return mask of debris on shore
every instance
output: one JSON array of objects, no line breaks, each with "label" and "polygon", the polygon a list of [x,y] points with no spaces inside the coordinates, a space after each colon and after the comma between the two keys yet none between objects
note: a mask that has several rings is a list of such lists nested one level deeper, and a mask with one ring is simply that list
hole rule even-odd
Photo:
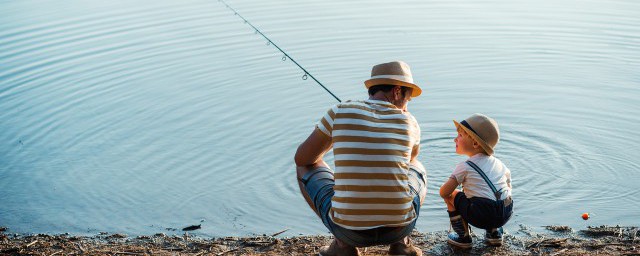
[{"label": "debris on shore", "polygon": [[201,228],[201,224],[197,224],[199,225],[193,225],[183,228],[182,231],[191,231],[196,230]]},{"label": "debris on shore", "polygon": [[620,237],[626,234],[631,237],[635,240],[637,234],[640,229],[637,227],[632,227],[610,226],[602,226],[596,227],[588,226],[587,229],[582,231],[585,234],[591,236],[616,236]]},{"label": "debris on shore", "polygon": [[574,231],[568,226],[550,225],[548,226],[542,226],[546,228],[545,229],[556,232],[570,232]]},{"label": "debris on shore", "polygon": [[[66,255],[75,254],[98,255],[243,255],[315,255],[320,247],[331,242],[332,236],[297,236],[282,238],[275,238],[287,230],[268,235],[249,237],[235,237],[207,238],[191,237],[186,233],[181,236],[170,236],[160,233],[150,236],[129,237],[123,234],[111,234],[102,232],[95,236],[84,237],[65,234],[53,235],[45,234],[29,235],[5,234],[6,229],[0,229],[0,246],[0,255]],[[609,255],[640,255],[640,239],[636,239],[639,228],[611,226],[591,227],[578,233],[562,226],[548,229],[554,231],[547,234],[531,234],[524,237],[518,237],[506,232],[503,246],[493,247],[484,244],[482,235],[474,235],[473,249],[463,251],[458,250],[449,246],[446,241],[446,231],[424,233],[414,232],[412,236],[413,243],[424,251],[425,255],[547,255],[584,255],[588,254]],[[362,255],[386,255],[388,246],[375,246],[361,249]]]}]

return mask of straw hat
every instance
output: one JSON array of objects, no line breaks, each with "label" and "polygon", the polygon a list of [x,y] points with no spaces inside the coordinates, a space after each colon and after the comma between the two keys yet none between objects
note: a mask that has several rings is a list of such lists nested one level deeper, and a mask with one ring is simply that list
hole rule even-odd
[{"label": "straw hat", "polygon": [[412,97],[417,97],[422,93],[422,89],[418,85],[414,84],[411,71],[409,65],[402,61],[395,61],[376,65],[372,68],[371,76],[372,77],[364,82],[367,89],[373,86],[382,84],[403,86],[413,88]]},{"label": "straw hat", "polygon": [[497,144],[499,140],[499,130],[497,122],[493,119],[485,115],[477,113],[459,123],[458,121],[452,120],[457,128],[461,128],[475,140],[486,151],[488,155],[493,155],[494,151],[493,149]]}]

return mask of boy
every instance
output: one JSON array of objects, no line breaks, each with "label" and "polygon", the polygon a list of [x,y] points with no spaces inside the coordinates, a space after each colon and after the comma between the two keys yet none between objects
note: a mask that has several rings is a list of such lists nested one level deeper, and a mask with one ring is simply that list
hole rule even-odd
[{"label": "boy", "polygon": [[[454,140],[457,154],[469,156],[468,160],[458,164],[450,177],[440,188],[440,194],[447,206],[451,224],[454,231],[448,235],[448,243],[461,248],[471,248],[472,242],[468,224],[486,230],[485,239],[488,244],[498,246],[502,245],[502,227],[511,218],[513,205],[511,197],[511,172],[500,160],[493,156],[494,148],[499,140],[499,130],[496,121],[482,114],[475,114],[459,123],[454,120],[458,135]],[[463,186],[464,192],[456,189],[459,184]]]}]

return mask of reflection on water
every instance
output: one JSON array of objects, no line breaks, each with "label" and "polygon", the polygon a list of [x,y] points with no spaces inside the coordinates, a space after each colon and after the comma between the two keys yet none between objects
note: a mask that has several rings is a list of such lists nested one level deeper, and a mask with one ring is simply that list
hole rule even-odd
[{"label": "reflection on water", "polygon": [[[94,233],[101,231],[146,234],[202,223],[196,234],[207,236],[262,234],[290,228],[289,235],[326,233],[325,228],[307,208],[296,186],[292,153],[335,100],[310,80],[301,80],[302,72],[289,62],[281,62],[279,53],[218,1],[96,1],[63,4],[34,1],[13,1],[0,3],[0,204],[0,223],[15,232]],[[444,204],[436,192],[462,157],[454,154],[452,119],[462,119],[477,111],[490,115],[500,122],[502,137],[496,154],[512,169],[516,214],[507,228],[561,224],[580,228],[587,225],[610,224],[636,225],[640,216],[637,185],[640,181],[637,143],[640,106],[635,102],[640,93],[640,4],[629,0],[607,1],[507,1],[472,1],[361,2],[313,1],[292,4],[286,1],[232,1],[228,2],[344,100],[366,98],[363,82],[374,64],[401,58],[411,65],[416,80],[426,91],[409,105],[423,128],[421,159],[429,170],[429,193],[417,227],[421,232],[448,228]],[[588,223],[580,219],[581,212],[593,213]]]}]

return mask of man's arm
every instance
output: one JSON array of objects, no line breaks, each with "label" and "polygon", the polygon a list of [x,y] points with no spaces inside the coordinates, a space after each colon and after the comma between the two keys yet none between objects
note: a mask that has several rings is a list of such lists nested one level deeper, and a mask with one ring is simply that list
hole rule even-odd
[{"label": "man's arm", "polygon": [[322,161],[322,159],[325,153],[328,152],[332,145],[331,138],[317,128],[316,128],[304,142],[299,146],[295,155],[295,162],[297,166],[307,166],[316,164]]}]

